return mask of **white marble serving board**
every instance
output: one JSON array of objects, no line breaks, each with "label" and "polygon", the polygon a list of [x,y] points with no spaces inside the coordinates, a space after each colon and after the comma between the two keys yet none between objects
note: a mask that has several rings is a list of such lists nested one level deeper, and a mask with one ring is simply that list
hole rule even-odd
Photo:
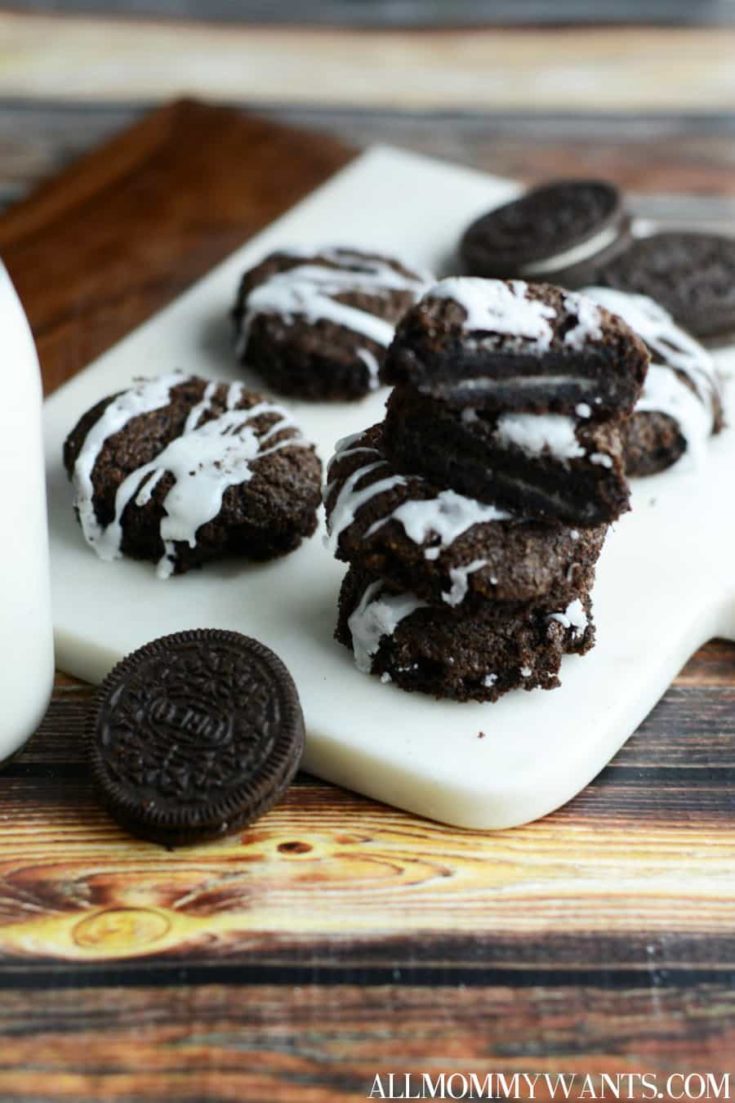
[{"label": "white marble serving board", "polygon": [[[728,429],[713,443],[705,468],[695,475],[675,472],[637,482],[633,510],[616,527],[602,552],[594,598],[599,644],[587,657],[566,657],[559,691],[514,692],[495,704],[441,702],[386,685],[357,671],[350,654],[333,640],[337,593],[345,567],[333,560],[319,533],[291,556],[266,565],[224,563],[166,581],[157,579],[153,565],[129,561],[101,562],[85,544],[72,513],[71,492],[60,462],[63,439],[85,408],[139,376],[166,372],[175,367],[213,377],[236,378],[228,313],[240,273],[272,248],[297,244],[350,244],[392,252],[439,272],[445,270],[460,231],[472,217],[517,192],[515,183],[381,146],[370,150],[237,252],[177,300],[60,389],[45,404],[53,595],[57,664],[68,673],[96,682],[125,654],[149,640],[180,629],[217,626],[249,633],[271,646],[290,667],[300,693],[308,730],[305,768],[323,778],[440,821],[480,829],[509,827],[538,818],[570,799],[602,769],[653,706],[692,652],[715,634],[735,639],[735,432]],[[382,419],[385,390],[357,404],[292,405],[326,462],[337,439]]]}]

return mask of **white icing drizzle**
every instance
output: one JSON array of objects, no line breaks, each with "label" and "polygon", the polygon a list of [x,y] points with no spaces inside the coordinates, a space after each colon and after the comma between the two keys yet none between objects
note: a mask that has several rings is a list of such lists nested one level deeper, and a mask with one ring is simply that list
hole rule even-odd
[{"label": "white icing drizzle", "polygon": [[380,384],[379,371],[379,365],[376,357],[369,349],[359,349],[357,352],[358,357],[366,367],[368,371],[368,385],[370,390],[377,390]]},{"label": "white icing drizzle", "polygon": [[575,410],[576,415],[581,419],[586,419],[590,418],[592,414],[592,410],[588,403],[581,402],[576,405]]},{"label": "white icing drizzle", "polygon": [[619,231],[614,225],[601,230],[585,241],[553,255],[530,262],[521,268],[523,275],[532,278],[579,263],[596,255],[618,239]]},{"label": "white icing drizzle", "polygon": [[643,390],[635,409],[635,413],[658,412],[671,417],[677,424],[686,444],[686,451],[675,466],[680,469],[696,469],[700,466],[706,451],[707,442],[712,432],[713,422],[711,410],[671,369],[653,362],[649,367]]},{"label": "white icing drizzle", "polygon": [[338,440],[335,445],[335,450],[327,465],[327,476],[329,477],[334,466],[337,462],[351,455],[363,453],[380,456],[378,450],[373,447],[360,445],[353,447],[358,440],[364,436],[364,431],[360,431],[346,436]]},{"label": "white icing drizzle", "polygon": [[[554,323],[558,317],[557,310],[550,304],[529,295],[529,285],[523,280],[502,281],[468,277],[453,277],[441,281],[428,290],[427,297],[451,299],[463,307],[466,314],[464,330],[510,337],[521,343],[522,347],[542,353],[549,349],[554,337]],[[562,299],[564,311],[576,317],[575,324],[565,333],[562,344],[580,351],[587,342],[599,339],[602,335],[602,315],[594,302],[575,292],[566,292]]]},{"label": "white icing drizzle", "polygon": [[598,306],[594,301],[574,292],[567,292],[564,297],[563,301],[565,309],[576,316],[576,324],[565,334],[564,344],[576,350],[582,350],[588,342],[599,340],[602,335],[602,316]]},{"label": "white icing drizzle", "polygon": [[416,610],[427,605],[411,593],[394,594],[383,591],[383,583],[379,580],[369,584],[355,609],[348,619],[348,625],[351,635],[356,666],[362,673],[370,673],[373,660],[383,638],[392,636],[400,622]]},{"label": "white icing drizzle", "polygon": [[104,533],[97,519],[93,503],[94,491],[92,475],[99,454],[108,438],[120,431],[135,417],[164,407],[169,403],[171,389],[185,378],[182,372],[173,372],[151,380],[137,380],[133,387],[114,398],[106,407],[98,419],[89,429],[75,463],[72,478],[75,495],[75,504],[84,536],[103,558],[107,557],[96,548]]},{"label": "white icing drizzle", "polygon": [[365,476],[382,467],[388,467],[387,462],[381,458],[356,469],[345,481],[329,514],[328,521],[328,531],[331,546],[335,548],[340,535],[354,520],[359,509],[378,494],[403,484],[407,481],[403,476],[393,475],[375,481],[357,490],[357,485]]},{"label": "white icing drizzle", "polygon": [[[460,536],[474,525],[512,519],[513,514],[494,505],[483,503],[450,490],[443,490],[431,498],[405,501],[375,521],[366,531],[365,538],[369,538],[392,519],[401,524],[408,538],[420,546],[432,538],[439,540],[424,551],[425,559],[434,560]],[[358,485],[366,477],[384,467],[390,470],[390,466],[377,449],[366,446],[353,447],[362,434],[354,434],[339,441],[328,467],[328,474],[332,474],[337,463],[350,455],[364,452],[370,457],[369,462],[358,467],[345,479],[327,518],[328,543],[331,548],[336,547],[340,535],[354,521],[359,510],[374,497],[397,486],[406,485],[409,480],[402,475],[392,474],[375,480],[362,487]],[[325,493],[325,501],[329,498],[339,477],[328,483]],[[414,475],[412,479],[421,480],[421,476]]]},{"label": "white icing drizzle", "polygon": [[483,677],[482,682],[485,687],[490,688],[498,681],[498,675],[492,672],[487,674]]},{"label": "white icing drizzle", "polygon": [[588,618],[581,600],[576,598],[567,607],[563,612],[551,613],[547,619],[549,621],[556,621],[561,624],[564,629],[572,630],[573,639],[579,639],[588,627]]},{"label": "white icing drizzle", "polygon": [[426,559],[435,559],[461,535],[475,524],[508,520],[513,515],[495,505],[483,503],[450,490],[444,490],[431,499],[405,501],[388,515],[375,522],[366,532],[367,538],[390,520],[397,520],[402,526],[407,536],[418,545],[423,545],[430,537],[438,537],[440,543],[425,550]]},{"label": "white icing drizzle", "polygon": [[[291,434],[286,440],[264,447],[274,436],[295,425],[285,408],[265,400],[247,409],[234,409],[244,390],[239,382],[228,387],[225,412],[201,424],[202,416],[210,410],[218,384],[208,384],[200,402],[189,412],[182,435],[171,441],[153,460],[130,473],[117,488],[114,517],[108,525],[101,525],[94,510],[92,477],[96,461],[107,439],[135,417],[168,405],[172,388],[187,378],[180,372],[141,382],[110,403],[87,435],[73,470],[75,501],[85,538],[104,561],[121,556],[122,516],[131,500],[141,507],[149,501],[157,483],[168,473],[175,481],[163,500],[160,533],[165,552],[156,569],[159,577],[169,577],[175,568],[177,541],[195,548],[198,529],[218,515],[226,489],[252,479],[252,464],[263,456],[302,440],[300,434]],[[273,424],[261,435],[248,424],[262,415],[277,415]]]},{"label": "white icing drizzle", "polygon": [[592,464],[610,469],[613,469],[613,458],[608,454],[598,452],[590,453],[589,459]]},{"label": "white icing drizzle", "polygon": [[211,381],[206,385],[202,400],[190,410],[185,423],[184,432],[187,433],[197,428],[202,417],[211,409],[212,401],[216,393],[218,385],[215,381]]},{"label": "white icing drizzle", "polygon": [[556,315],[553,307],[537,299],[527,297],[528,286],[525,282],[518,280],[508,282],[470,277],[454,277],[440,281],[427,292],[428,297],[454,299],[465,311],[467,316],[463,326],[466,330],[483,331],[520,338],[530,343],[540,351],[548,349],[553,337],[552,322]]},{"label": "white icing drizzle", "polygon": [[[648,296],[628,293],[605,287],[589,287],[584,293],[624,320],[645,343],[651,352],[652,358],[642,393],[633,412],[659,412],[671,417],[678,425],[687,445],[686,456],[691,466],[697,466],[702,458],[707,440],[715,427],[715,409],[719,398],[720,386],[714,361],[705,348],[689,334],[678,326],[666,310]],[[693,386],[694,392],[676,373],[684,374]]]},{"label": "white icing drizzle", "polygon": [[611,288],[594,286],[583,289],[584,294],[624,320],[650,349],[656,362],[675,368],[689,376],[698,389],[703,385],[705,396],[716,384],[716,371],[713,360],[704,347],[676,324],[670,314],[656,302],[647,296],[619,291]]},{"label": "white icing drizzle", "polygon": [[504,445],[512,445],[531,455],[539,455],[546,452],[563,462],[585,456],[585,450],[577,440],[574,420],[566,415],[556,414],[540,414],[515,413],[501,415],[493,435]]},{"label": "white icing drizzle", "polygon": [[643,295],[628,293],[605,287],[589,287],[584,290],[584,294],[624,320],[650,349],[654,362],[680,371],[690,379],[703,401],[711,400],[713,395],[719,392],[719,384],[715,364],[707,350],[687,332],[679,327],[669,313],[651,298]]},{"label": "white icing drizzle", "polygon": [[[359,439],[364,434],[355,433],[338,441],[335,447],[335,452],[328,463],[326,472],[327,480],[323,487],[323,502],[327,501],[331,495],[336,481],[330,478],[334,466],[337,461],[356,454],[367,454],[382,460],[380,453],[374,448],[367,446],[352,447],[353,442]],[[327,520],[328,531],[324,538],[325,546],[331,546],[329,535],[329,516]]]},{"label": "white icing drizzle", "polygon": [[[336,296],[355,292],[384,297],[391,291],[411,292],[414,298],[418,298],[425,286],[424,280],[417,276],[405,276],[383,260],[366,257],[345,249],[322,249],[312,258],[285,271],[276,272],[248,293],[238,341],[238,356],[244,353],[253,319],[263,314],[276,314],[291,322],[296,317],[310,324],[325,320],[361,335],[386,348],[391,343],[395,327],[392,323],[365,310],[339,302]],[[289,256],[303,256],[303,250],[289,250]],[[335,267],[320,263],[320,258],[334,263]]]},{"label": "white icing drizzle", "polygon": [[487,560],[482,558],[474,560],[467,564],[450,568],[449,575],[451,586],[449,591],[442,593],[442,599],[451,606],[455,606],[461,603],[467,595],[468,589],[468,576],[487,565]]}]

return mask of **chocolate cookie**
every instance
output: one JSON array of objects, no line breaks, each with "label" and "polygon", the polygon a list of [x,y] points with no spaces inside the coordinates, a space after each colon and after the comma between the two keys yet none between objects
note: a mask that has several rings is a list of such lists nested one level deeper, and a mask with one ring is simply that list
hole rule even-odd
[{"label": "chocolate cookie", "polygon": [[663,306],[681,326],[697,336],[715,343],[725,341],[735,333],[735,238],[708,234],[681,232],[662,232],[635,240],[626,250],[598,270],[593,282],[622,290],[647,295]]},{"label": "chocolate cookie", "polygon": [[708,438],[722,429],[723,417],[721,386],[713,360],[701,344],[678,326],[667,312],[650,298],[605,287],[587,287],[583,293],[622,318],[647,345],[652,358],[642,392],[630,419],[624,423],[622,431],[625,466],[629,475],[637,476],[654,474],[671,466],[685,456],[696,464],[705,449]]},{"label": "chocolate cookie", "polygon": [[91,768],[98,794],[116,820],[132,833],[168,846],[188,844],[234,832],[260,816],[278,800],[297,770],[303,747],[304,725],[296,688],[285,666],[275,654],[258,642],[234,632],[201,630],[181,632],[158,640],[134,652],[115,667],[98,691],[89,740]]},{"label": "chocolate cookie", "polygon": [[420,474],[402,474],[386,459],[382,425],[378,425],[341,442],[330,465],[325,499],[328,529],[338,557],[374,574],[388,578],[427,601],[466,607],[488,600],[514,603],[545,600],[564,605],[592,585],[596,561],[605,537],[606,527],[575,529],[561,525],[524,520],[506,510],[436,486]]},{"label": "chocolate cookie", "polygon": [[74,506],[86,540],[103,560],[125,556],[156,561],[160,577],[181,573],[208,560],[231,554],[261,560],[291,551],[315,529],[320,496],[321,466],[312,445],[305,441],[286,409],[237,384],[211,382],[177,373],[138,382],[129,390],[104,399],[83,416],[64,444],[64,462],[74,487]]},{"label": "chocolate cookie", "polygon": [[630,220],[623,208],[620,193],[611,183],[597,180],[560,180],[536,187],[517,199],[492,210],[478,219],[466,230],[460,245],[460,255],[465,271],[474,276],[547,280],[568,287],[576,287],[589,280],[600,265],[618,253],[630,240]]},{"label": "chocolate cookie", "polygon": [[491,413],[468,406],[460,409],[417,389],[406,386],[396,388],[389,399],[383,437],[388,458],[402,471],[420,472],[437,485],[449,487],[469,497],[498,505],[519,515],[578,525],[600,525],[611,521],[629,508],[629,492],[624,470],[619,421],[596,421],[588,404],[579,402],[574,415],[555,413]]},{"label": "chocolate cookie", "polygon": [[622,417],[633,409],[644,380],[649,357],[644,345],[621,320],[582,295],[545,284],[452,277],[435,284],[401,320],[384,364],[383,379],[393,385],[409,384],[451,405],[498,413],[531,412],[573,414],[580,404],[587,405],[597,419]]},{"label": "chocolate cookie", "polygon": [[347,573],[341,590],[336,638],[352,650],[359,670],[394,682],[402,688],[459,700],[494,701],[511,689],[555,688],[559,683],[558,672],[564,653],[584,653],[592,646],[594,637],[588,596],[577,598],[564,607],[505,606],[488,601],[471,611],[453,610],[444,604],[425,605],[415,594],[400,591],[384,581],[352,567]]},{"label": "chocolate cookie", "polygon": [[343,248],[275,252],[243,276],[233,312],[239,358],[255,369],[274,390],[308,399],[356,399],[379,385],[379,370],[399,317],[415,302],[427,284],[423,277],[392,258]]}]

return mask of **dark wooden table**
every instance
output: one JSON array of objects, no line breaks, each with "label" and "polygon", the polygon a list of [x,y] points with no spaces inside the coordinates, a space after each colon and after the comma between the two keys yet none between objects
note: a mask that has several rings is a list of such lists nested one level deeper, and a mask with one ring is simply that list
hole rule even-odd
[{"label": "dark wooden table", "polygon": [[[238,839],[172,854],[128,838],[95,806],[80,747],[91,689],[59,676],[52,707],[36,737],[0,778],[0,1099],[304,1101],[366,1099],[375,1073],[433,1071],[723,1072],[732,1070],[735,1040],[735,646],[714,642],[694,657],[647,721],[591,786],[552,817],[514,831],[482,834],[439,826],[303,776],[279,806]],[[289,109],[269,113],[332,136],[319,139],[245,120],[236,113],[186,104],[162,111],[9,210],[0,222],[0,246],[29,308],[51,389],[350,157],[351,146],[380,138],[528,179],[564,172],[602,172],[634,191],[639,209],[676,218],[727,220],[735,201],[733,122],[729,117],[455,116]],[[8,203],[139,115],[128,107],[58,104],[0,103],[1,195]]]}]

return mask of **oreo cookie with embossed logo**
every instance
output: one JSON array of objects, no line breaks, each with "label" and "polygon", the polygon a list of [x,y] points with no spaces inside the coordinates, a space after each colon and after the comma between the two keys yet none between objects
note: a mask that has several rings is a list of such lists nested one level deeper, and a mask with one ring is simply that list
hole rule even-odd
[{"label": "oreo cookie with embossed logo", "polygon": [[609,182],[598,180],[558,180],[535,187],[515,200],[489,211],[471,224],[465,232],[459,247],[460,257],[467,273],[477,276],[549,281],[570,288],[578,287],[592,279],[595,272],[630,242],[630,221],[617,188]]},{"label": "oreo cookie with embossed logo", "polygon": [[131,833],[167,846],[185,845],[226,835],[247,825],[268,810],[287,788],[299,765],[304,741],[304,722],[297,692],[287,668],[273,652],[257,641],[232,631],[205,629],[179,632],[152,642],[123,659],[108,676],[98,691],[89,737],[91,767],[98,794],[114,818]]}]

